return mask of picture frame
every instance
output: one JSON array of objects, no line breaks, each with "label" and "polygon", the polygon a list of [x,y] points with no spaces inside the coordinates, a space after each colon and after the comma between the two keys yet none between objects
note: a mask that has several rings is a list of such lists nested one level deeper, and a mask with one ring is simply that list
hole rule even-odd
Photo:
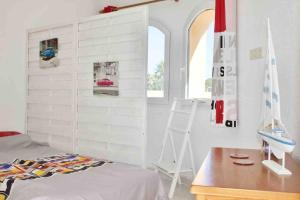
[{"label": "picture frame", "polygon": [[40,41],[40,63],[40,68],[47,68],[58,67],[59,63],[59,60],[57,56],[58,52],[58,38],[55,38],[51,39]]},{"label": "picture frame", "polygon": [[94,69],[93,78],[94,78],[93,93],[95,95],[119,96],[119,69],[118,71],[119,66],[119,62],[115,61],[111,62],[95,62],[93,65]]}]

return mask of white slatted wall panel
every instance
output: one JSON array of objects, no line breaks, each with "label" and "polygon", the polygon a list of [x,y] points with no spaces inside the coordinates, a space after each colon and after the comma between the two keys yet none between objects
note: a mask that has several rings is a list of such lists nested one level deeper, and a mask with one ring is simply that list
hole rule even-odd
[{"label": "white slatted wall panel", "polygon": [[[36,141],[48,143],[55,148],[131,164],[144,165],[146,129],[146,107],[147,103],[146,92],[147,46],[148,18],[147,8],[135,8],[108,14],[96,16],[70,25],[49,28],[28,32],[28,77],[27,84],[28,89],[27,108],[27,132]],[[93,62],[119,61],[119,97],[93,96]],[[39,41],[57,37],[59,42],[59,56],[60,64],[57,68],[39,69]]]},{"label": "white slatted wall panel", "polygon": [[[74,50],[76,47],[74,40],[73,25],[65,25],[46,29],[42,29],[35,31],[28,32],[28,52],[27,85],[28,89],[27,94],[27,133],[36,141],[48,143],[53,147],[66,151],[71,152],[73,151],[74,119],[74,74],[76,68],[74,64]],[[58,38],[59,47],[58,56],[60,62],[59,67],[53,68],[41,69],[39,66],[39,43],[43,40],[51,39],[53,38]]]},{"label": "white slatted wall panel", "polygon": [[[78,90],[78,130],[76,136],[76,149],[79,153],[90,154],[117,161],[141,165],[143,164],[145,144],[146,116],[146,82],[147,38],[148,18],[146,9],[133,9],[125,11],[99,16],[90,20],[80,22],[78,28]],[[93,95],[93,62],[119,61],[119,97],[99,96]]]}]

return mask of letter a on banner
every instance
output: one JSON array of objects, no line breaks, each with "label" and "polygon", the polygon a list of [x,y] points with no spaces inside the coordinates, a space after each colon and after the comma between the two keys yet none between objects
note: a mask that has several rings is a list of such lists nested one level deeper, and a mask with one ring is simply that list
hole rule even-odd
[{"label": "letter a on banner", "polygon": [[214,126],[221,127],[237,127],[237,82],[236,49],[236,0],[216,0],[215,11],[215,25],[214,48],[213,74],[212,81],[212,92],[211,121]]}]

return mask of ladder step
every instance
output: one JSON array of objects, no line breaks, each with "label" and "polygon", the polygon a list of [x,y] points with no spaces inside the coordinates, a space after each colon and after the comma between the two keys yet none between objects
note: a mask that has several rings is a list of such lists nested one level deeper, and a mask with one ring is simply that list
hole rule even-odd
[{"label": "ladder step", "polygon": [[[154,165],[156,166],[158,170],[163,172],[166,173],[171,174],[175,174],[176,169],[176,165],[171,163],[155,163]],[[193,169],[185,168],[187,169],[182,169],[179,171],[180,173],[191,172],[192,170]]]},{"label": "ladder step", "polygon": [[170,127],[169,130],[173,132],[182,133],[186,133],[187,131],[187,130],[176,128],[174,128]]},{"label": "ladder step", "polygon": [[187,111],[181,110],[172,110],[172,112],[180,114],[190,115],[192,113]]}]

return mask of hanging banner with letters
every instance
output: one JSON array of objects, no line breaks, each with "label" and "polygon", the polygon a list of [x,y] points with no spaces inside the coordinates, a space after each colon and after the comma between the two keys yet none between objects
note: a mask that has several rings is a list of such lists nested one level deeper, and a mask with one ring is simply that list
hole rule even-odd
[{"label": "hanging banner with letters", "polygon": [[212,91],[211,114],[211,121],[214,126],[219,127],[237,127],[237,71],[236,48],[236,0],[216,0],[215,11],[215,25],[214,48],[214,56],[212,78]]}]

